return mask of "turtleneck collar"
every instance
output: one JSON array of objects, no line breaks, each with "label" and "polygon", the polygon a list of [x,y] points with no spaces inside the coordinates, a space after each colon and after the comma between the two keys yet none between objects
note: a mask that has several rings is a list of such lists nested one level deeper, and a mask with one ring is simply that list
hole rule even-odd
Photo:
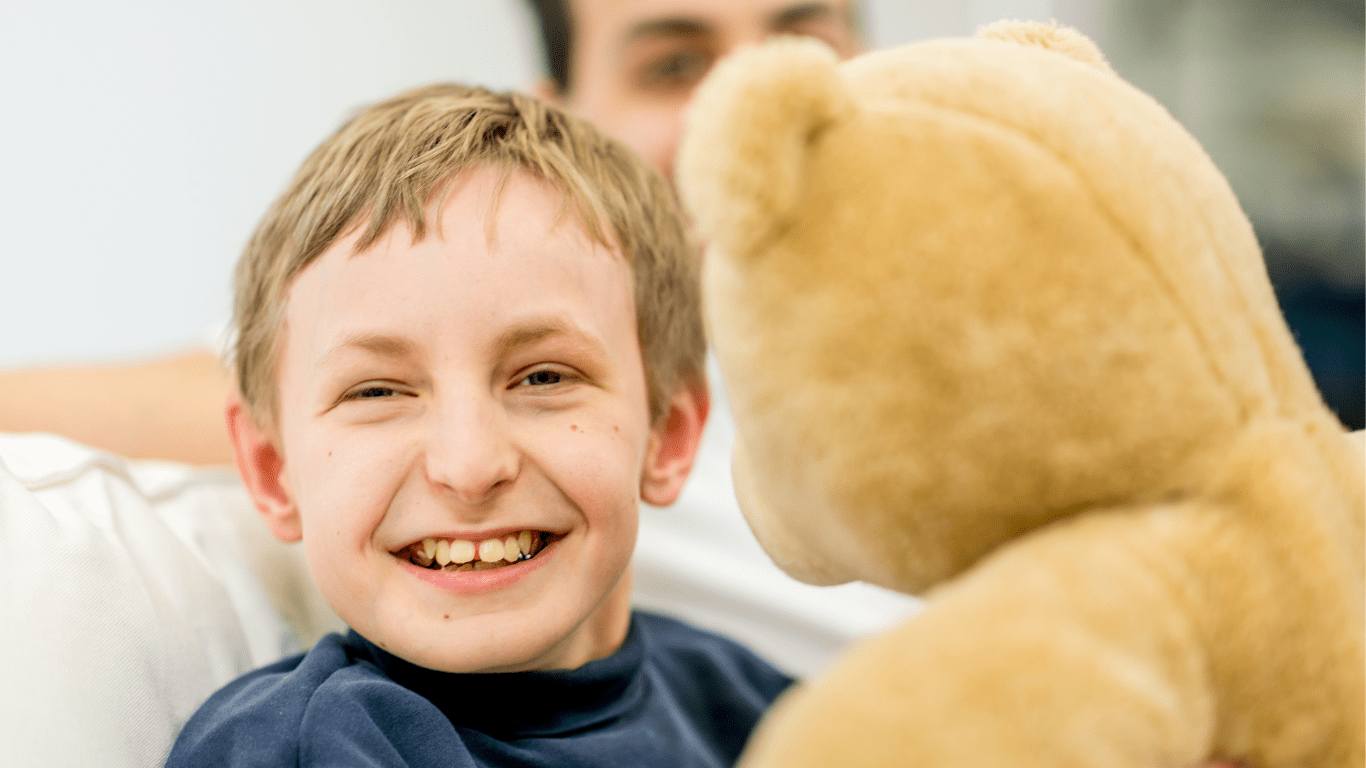
[{"label": "turtleneck collar", "polygon": [[571,670],[534,671],[506,673],[448,673],[431,670],[406,661],[374,645],[352,630],[347,643],[365,650],[363,656],[394,681],[433,702],[456,726],[477,730],[500,740],[550,736],[604,725],[635,708],[648,691],[648,679],[642,672],[645,650],[638,618],[633,615],[627,637],[616,653]]}]

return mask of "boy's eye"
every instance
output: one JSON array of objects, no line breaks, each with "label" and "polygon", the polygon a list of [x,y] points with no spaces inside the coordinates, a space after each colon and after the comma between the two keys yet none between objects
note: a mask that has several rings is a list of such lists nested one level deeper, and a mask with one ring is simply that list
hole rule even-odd
[{"label": "boy's eye", "polygon": [[519,384],[535,386],[539,386],[556,384],[562,382],[562,377],[560,373],[550,370],[541,370],[532,373],[520,381]]},{"label": "boy's eye", "polygon": [[350,392],[343,398],[350,400],[391,397],[399,394],[394,388],[381,385],[369,385]]}]

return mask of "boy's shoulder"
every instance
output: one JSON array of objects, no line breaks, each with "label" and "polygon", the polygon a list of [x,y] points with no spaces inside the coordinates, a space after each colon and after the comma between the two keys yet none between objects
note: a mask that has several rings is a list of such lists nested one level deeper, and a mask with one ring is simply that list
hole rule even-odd
[{"label": "boy's shoulder", "polygon": [[[342,764],[353,766],[392,765],[393,749],[389,746],[396,736],[405,743],[421,743],[405,737],[433,725],[430,709],[422,698],[392,681],[368,659],[365,641],[353,632],[347,635],[329,634],[307,653],[293,656],[243,675],[213,694],[184,726],[167,761],[167,766],[216,766]],[[424,756],[404,754],[410,764],[420,764]],[[427,754],[426,760],[443,758]],[[465,765],[453,755],[455,765]]]},{"label": "boy's shoulder", "polygon": [[[617,654],[570,671],[456,675],[418,668],[379,650],[355,633],[327,636],[306,655],[292,657],[245,675],[214,694],[188,722],[173,750],[167,766],[345,764],[349,765],[436,764],[471,766],[500,763],[513,742],[519,750],[556,758],[549,764],[620,765],[626,760],[670,758],[678,765],[729,765],[738,755],[759,716],[792,680],[734,641],[662,616],[637,611],[627,640]],[[647,747],[661,754],[636,753]]]}]

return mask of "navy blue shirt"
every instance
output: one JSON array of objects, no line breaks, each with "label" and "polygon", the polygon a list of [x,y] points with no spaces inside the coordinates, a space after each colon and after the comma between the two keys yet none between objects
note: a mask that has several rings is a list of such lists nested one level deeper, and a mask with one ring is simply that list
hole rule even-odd
[{"label": "navy blue shirt", "polygon": [[739,644],[667,618],[636,611],[623,646],[612,655],[571,670],[486,674],[452,674],[421,668],[384,651],[355,633],[327,636],[305,655],[292,657],[244,675],[215,693],[187,723],[171,752],[167,766],[542,766],[560,768],[568,766],[732,766],[760,715],[792,681]]}]

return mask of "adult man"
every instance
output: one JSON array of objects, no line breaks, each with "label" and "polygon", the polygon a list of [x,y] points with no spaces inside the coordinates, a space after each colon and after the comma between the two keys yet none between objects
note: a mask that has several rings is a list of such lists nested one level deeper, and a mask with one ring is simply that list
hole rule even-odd
[{"label": "adult man", "polygon": [[774,34],[808,35],[825,41],[843,56],[851,56],[860,49],[855,6],[850,0],[821,0],[806,2],[783,0],[529,0],[540,24],[548,76],[537,95],[559,102],[594,122],[599,128],[631,147],[670,178],[684,110],[695,88],[716,61],[741,46],[755,44]]}]

